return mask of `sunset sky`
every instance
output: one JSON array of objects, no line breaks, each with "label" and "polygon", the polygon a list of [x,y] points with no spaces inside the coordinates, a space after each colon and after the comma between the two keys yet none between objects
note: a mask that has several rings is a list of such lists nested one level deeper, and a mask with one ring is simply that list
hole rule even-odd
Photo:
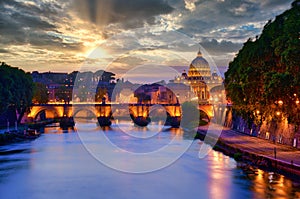
[{"label": "sunset sky", "polygon": [[29,0],[25,1],[19,0],[0,0],[0,60],[28,71],[45,71],[70,72],[74,70],[95,70],[109,66],[110,71],[120,73],[128,71],[131,67],[146,64],[155,64],[171,66],[187,66],[191,60],[195,57],[201,43],[203,54],[208,60],[218,66],[227,66],[247,39],[260,34],[263,27],[269,19],[273,19],[277,15],[290,8],[291,0],[158,0]]}]

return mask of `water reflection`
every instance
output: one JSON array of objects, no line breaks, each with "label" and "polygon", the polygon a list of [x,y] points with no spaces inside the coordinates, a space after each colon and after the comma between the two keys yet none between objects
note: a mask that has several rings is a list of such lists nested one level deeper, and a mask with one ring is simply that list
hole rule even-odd
[{"label": "water reflection", "polygon": [[[292,180],[282,175],[272,172],[264,171],[248,165],[241,163],[237,163],[231,158],[220,153],[221,152],[212,151],[208,157],[208,172],[210,177],[208,182],[209,188],[210,198],[270,198],[274,199],[295,198],[300,198],[300,182],[296,179]],[[243,190],[236,189],[236,186],[240,187]]]},{"label": "water reflection", "polygon": [[74,133],[76,132],[76,128],[68,127],[70,128],[63,129],[59,127],[59,123],[53,123],[55,124],[51,124],[51,126],[47,126],[40,129],[40,132],[44,134],[59,134],[70,133]]},{"label": "water reflection", "polygon": [[246,178],[251,181],[251,185],[249,187],[250,190],[253,191],[253,198],[272,198],[276,199],[291,198],[300,198],[300,182],[296,179],[292,180],[282,175],[272,172],[264,171],[254,167],[240,163],[238,166],[239,169],[241,169]]},{"label": "water reflection", "polygon": [[30,166],[29,167],[28,155],[29,157],[32,152],[31,151],[31,143],[29,142],[26,142],[22,143],[8,145],[0,146],[0,183],[4,183],[7,178],[17,172],[21,170],[27,170]]},{"label": "water reflection", "polygon": [[167,132],[169,132],[171,136],[170,138],[179,141],[183,140],[184,131],[182,129],[176,128],[168,128],[164,131]]},{"label": "water reflection", "polygon": [[[169,167],[159,171],[145,175],[128,175],[111,170],[103,166],[89,155],[82,145],[76,130],[69,129],[65,131],[57,127],[44,128],[44,134],[34,142],[21,143],[0,147],[0,189],[1,197],[8,196],[12,198],[39,198],[40,194],[45,192],[49,198],[61,197],[77,198],[95,198],[104,193],[109,193],[106,198],[167,198],[163,193],[171,193],[173,198],[224,198],[270,198],[274,199],[289,198],[300,198],[300,182],[272,172],[264,171],[242,163],[237,163],[231,158],[213,150],[205,159],[199,159],[197,155],[199,149],[203,143],[199,141],[195,142],[182,158]],[[113,124],[111,128],[102,129],[94,123],[88,123],[78,127],[86,130],[86,134],[94,140],[99,133],[105,133],[113,141],[121,146],[131,150],[140,152],[141,147],[144,151],[154,150],[172,139],[180,140],[190,139],[191,135],[180,129],[165,128],[154,137],[155,142],[142,142],[136,143],[133,138],[118,131]],[[147,134],[148,130],[136,128],[136,133]],[[22,197],[16,193],[23,193]],[[120,162],[121,165],[127,162]]]},{"label": "water reflection", "polygon": [[256,198],[274,198],[278,199],[289,198],[300,198],[300,188],[299,183],[293,182],[282,175],[277,174],[273,172],[269,172],[261,170],[256,168],[250,168],[242,168],[242,170],[246,173],[248,177],[252,182],[250,189],[253,190],[254,196]]},{"label": "water reflection", "polygon": [[[93,144],[100,143],[103,138],[100,134],[104,133],[107,140],[109,140],[113,145],[118,147],[120,150],[124,150],[129,152],[138,153],[147,153],[156,151],[170,144],[172,140],[175,141],[182,141],[184,133],[183,130],[168,127],[164,127],[157,123],[153,124],[148,127],[140,127],[135,125],[129,121],[119,121],[118,124],[114,123],[109,127],[100,127],[93,124],[77,123],[76,127],[76,131],[77,131],[81,140],[88,141],[88,143],[94,141]],[[87,134],[87,132],[98,132],[98,134]]]},{"label": "water reflection", "polygon": [[209,186],[209,190],[210,198],[232,198],[230,193],[232,189],[234,189],[233,183],[232,183],[230,174],[232,169],[236,168],[236,163],[233,159],[223,155],[222,153],[214,151],[212,151],[209,157],[208,174],[210,175],[210,179],[208,184]]}]

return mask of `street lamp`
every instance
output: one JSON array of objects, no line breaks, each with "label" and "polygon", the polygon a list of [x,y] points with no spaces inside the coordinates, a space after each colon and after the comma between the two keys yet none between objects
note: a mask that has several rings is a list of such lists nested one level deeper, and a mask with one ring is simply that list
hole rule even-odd
[{"label": "street lamp", "polygon": [[276,114],[278,116],[280,116],[281,112],[279,111],[277,111]]}]

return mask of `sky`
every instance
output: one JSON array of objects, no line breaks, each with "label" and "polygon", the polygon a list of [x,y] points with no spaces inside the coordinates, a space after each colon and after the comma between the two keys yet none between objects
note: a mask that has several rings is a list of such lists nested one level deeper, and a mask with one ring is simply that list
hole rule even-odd
[{"label": "sky", "polygon": [[76,70],[82,71],[104,69],[120,74],[128,73],[138,66],[150,66],[150,65],[179,67],[186,66],[196,57],[199,47],[209,64],[215,66],[227,66],[247,40],[260,34],[267,21],[280,14],[291,7],[292,0],[0,0],[0,60],[14,66],[19,67],[26,71],[41,71],[70,72]]}]

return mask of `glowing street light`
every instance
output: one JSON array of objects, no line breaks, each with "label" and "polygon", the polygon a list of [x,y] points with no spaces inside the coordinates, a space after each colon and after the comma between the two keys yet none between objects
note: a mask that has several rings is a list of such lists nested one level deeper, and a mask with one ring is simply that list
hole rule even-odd
[{"label": "glowing street light", "polygon": [[281,100],[279,100],[278,103],[280,106],[283,105],[283,101]]},{"label": "glowing street light", "polygon": [[276,114],[278,116],[280,116],[281,112],[277,111]]}]

